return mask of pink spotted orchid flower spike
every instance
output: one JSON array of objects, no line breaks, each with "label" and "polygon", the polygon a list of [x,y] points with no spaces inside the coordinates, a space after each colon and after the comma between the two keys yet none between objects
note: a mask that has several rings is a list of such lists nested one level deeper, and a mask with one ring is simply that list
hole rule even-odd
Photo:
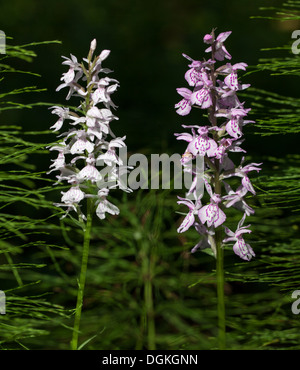
[{"label": "pink spotted orchid flower spike", "polygon": [[66,192],[62,192],[61,201],[54,204],[66,210],[62,218],[73,212],[77,213],[84,230],[84,240],[81,270],[78,287],[77,304],[76,308],[73,335],[71,342],[71,349],[78,349],[78,338],[88,257],[93,214],[103,221],[107,213],[113,215],[119,215],[119,208],[108,199],[111,188],[119,187],[126,192],[132,191],[120,181],[120,174],[128,171],[128,167],[123,165],[122,161],[117,153],[118,148],[125,147],[125,137],[116,137],[111,130],[111,123],[119,118],[111,112],[116,107],[110,96],[119,88],[119,81],[106,75],[112,71],[102,66],[103,61],[110,55],[110,50],[104,50],[95,57],[96,42],[95,38],[91,43],[88,56],[80,63],[75,56],[71,54],[71,58],[64,57],[63,65],[68,66],[68,71],[61,76],[62,83],[58,86],[57,91],[63,88],[69,88],[66,101],[73,97],[80,98],[80,104],[77,109],[72,110],[66,107],[52,106],[52,113],[58,116],[58,120],[51,128],[54,132],[63,131],[59,136],[60,140],[50,147],[50,151],[57,151],[58,155],[51,165],[49,173],[58,170],[57,183],[65,182],[70,186]]},{"label": "pink spotted orchid flower spike", "polygon": [[[245,195],[251,193],[255,196],[255,191],[248,176],[248,172],[255,171],[259,172],[261,163],[253,163],[243,166],[245,150],[240,146],[243,142],[243,129],[246,124],[254,122],[246,119],[250,109],[245,107],[238,97],[238,92],[251,86],[239,82],[237,72],[246,70],[247,64],[243,62],[232,64],[228,62],[232,58],[224,45],[225,41],[232,31],[220,33],[216,38],[214,30],[209,34],[205,35],[203,41],[210,45],[205,51],[210,54],[210,58],[202,61],[195,60],[184,54],[183,55],[189,62],[189,68],[184,77],[190,88],[178,88],[177,91],[182,98],[175,106],[177,113],[182,116],[188,115],[193,107],[202,109],[207,115],[206,121],[203,125],[183,126],[191,129],[191,133],[186,133],[175,134],[178,140],[183,140],[187,142],[187,147],[182,157],[182,164],[185,169],[198,156],[203,157],[204,169],[203,175],[204,187],[208,196],[208,204],[203,204],[204,193],[199,194],[192,187],[188,193],[192,198],[179,198],[178,204],[184,204],[190,209],[177,231],[181,233],[192,227],[200,234],[200,240],[191,252],[207,248],[211,248],[216,258],[217,287],[218,303],[219,349],[225,349],[225,314],[224,291],[223,247],[225,243],[233,243],[233,250],[235,254],[244,260],[249,261],[255,254],[252,248],[243,238],[250,232],[249,226],[243,226],[246,218],[255,212],[245,201]],[[242,215],[235,231],[230,230],[226,225],[227,218],[226,211],[230,207],[234,207]],[[243,153],[241,164],[236,167],[230,157],[231,152]],[[241,184],[236,189],[232,189],[228,182],[231,177],[241,178]],[[218,62],[226,61],[219,67]]]}]

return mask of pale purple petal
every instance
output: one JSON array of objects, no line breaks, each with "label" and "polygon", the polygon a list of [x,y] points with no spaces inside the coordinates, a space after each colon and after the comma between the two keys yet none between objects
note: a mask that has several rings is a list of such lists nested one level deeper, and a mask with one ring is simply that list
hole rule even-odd
[{"label": "pale purple petal", "polygon": [[179,201],[177,201],[177,204],[183,204],[187,206],[190,210],[193,210],[195,207],[195,205],[192,200],[184,198],[178,196]]},{"label": "pale purple petal", "polygon": [[214,226],[217,227],[224,223],[226,219],[226,216],[224,212],[217,206],[217,208],[214,218]]},{"label": "pale purple petal", "polygon": [[212,35],[210,34],[206,34],[203,39],[204,43],[211,44],[213,41]]},{"label": "pale purple petal", "polygon": [[183,97],[188,100],[191,98],[192,92],[192,91],[186,88],[177,88],[176,90],[178,93],[179,94]]},{"label": "pale purple petal", "polygon": [[231,31],[225,31],[227,32],[223,32],[218,35],[216,40],[219,42],[223,43],[230,35],[233,32]]},{"label": "pale purple petal", "polygon": [[188,230],[194,223],[195,219],[194,215],[192,211],[190,211],[186,216],[181,224],[177,230],[178,233],[182,233]]},{"label": "pale purple petal", "polygon": [[179,108],[176,110],[177,114],[184,116],[189,114],[191,110],[191,106],[189,101],[185,99],[182,99],[180,102],[175,105],[175,108]]},{"label": "pale purple petal", "polygon": [[200,220],[203,224],[206,222],[207,222],[207,226],[210,227],[214,222],[215,217],[218,207],[218,206],[214,204],[210,204],[201,208],[198,212],[198,216]]},{"label": "pale purple petal", "polygon": [[216,151],[218,146],[216,142],[212,139],[209,138],[208,142],[209,146],[207,150],[207,155],[208,157],[212,157],[215,156],[215,151]]},{"label": "pale purple petal", "polygon": [[252,257],[255,257],[255,254],[253,250],[249,244],[246,244],[243,238],[239,238],[233,247],[233,251],[241,258],[244,260],[250,261]]},{"label": "pale purple petal", "polygon": [[243,217],[241,219],[238,224],[238,229],[240,229],[243,225],[246,218],[246,214],[244,213]]},{"label": "pale purple petal", "polygon": [[234,118],[230,119],[226,125],[226,130],[230,136],[235,137],[233,138],[239,139],[242,135],[242,133],[239,126],[239,120]]},{"label": "pale purple petal", "polygon": [[238,90],[238,78],[236,73],[234,72],[230,74],[224,79],[225,84],[232,90]]},{"label": "pale purple petal", "polygon": [[242,179],[242,185],[250,192],[255,195],[256,193],[254,189],[248,176],[244,176]]},{"label": "pale purple petal", "polygon": [[206,99],[206,98],[209,93],[206,88],[203,88],[199,90],[194,92],[191,96],[191,103],[194,104],[201,106],[202,106],[204,99]]},{"label": "pale purple petal", "polygon": [[201,76],[200,72],[195,69],[196,68],[190,68],[185,74],[185,78],[189,85],[190,86],[196,86],[196,85],[200,80],[200,76]]},{"label": "pale purple petal", "polygon": [[178,137],[175,139],[179,140],[183,140],[189,142],[191,142],[193,140],[193,136],[189,133],[175,133],[174,135]]}]

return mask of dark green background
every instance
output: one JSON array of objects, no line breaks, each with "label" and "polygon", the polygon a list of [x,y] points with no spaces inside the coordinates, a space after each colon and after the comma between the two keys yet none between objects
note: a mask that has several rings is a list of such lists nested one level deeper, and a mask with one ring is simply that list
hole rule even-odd
[{"label": "dark green background", "polygon": [[[141,1],[133,0],[87,1],[71,0],[61,1],[15,0],[1,2],[0,28],[14,38],[13,43],[20,44],[36,41],[60,40],[62,44],[38,46],[35,50],[39,55],[29,69],[42,74],[41,78],[29,78],[21,75],[12,77],[8,85],[36,84],[40,87],[46,87],[49,91],[36,97],[24,97],[23,99],[63,104],[67,89],[55,93],[62,73],[66,71],[66,66],[61,65],[61,55],[67,56],[71,53],[79,58],[86,57],[91,39],[96,38],[98,42],[97,51],[108,48],[113,52],[103,65],[114,70],[113,77],[120,81],[121,87],[114,96],[114,100],[119,107],[117,113],[120,119],[113,127],[117,135],[127,135],[128,150],[148,153],[179,152],[184,151],[184,144],[176,142],[173,133],[181,130],[180,124],[203,124],[196,115],[181,118],[175,112],[174,106],[181,98],[176,92],[176,87],[188,87],[183,75],[187,69],[187,60],[180,55],[185,53],[196,59],[203,59],[206,45],[202,41],[204,34],[209,33],[214,26],[218,32],[233,30],[232,35],[226,40],[226,46],[233,57],[232,63],[244,61],[250,66],[255,66],[260,58],[272,56],[271,52],[261,51],[262,48],[282,45],[291,43],[291,32],[299,26],[292,22],[281,22],[258,19],[250,19],[251,16],[261,16],[271,13],[258,8],[264,6],[280,6],[282,1],[241,1],[235,0],[223,1],[169,0]],[[249,127],[246,148],[252,154],[281,154],[298,150],[291,146],[291,138],[261,138],[251,135],[253,129]],[[266,72],[246,76],[242,82],[251,84],[252,86],[297,97],[298,90],[297,81],[291,78],[271,78]],[[32,112],[14,112],[10,119],[15,122],[21,119],[27,128],[46,130],[53,124],[55,118],[44,108],[39,108]],[[276,51],[275,54],[285,56],[286,51]],[[77,104],[76,98],[73,104]]]}]

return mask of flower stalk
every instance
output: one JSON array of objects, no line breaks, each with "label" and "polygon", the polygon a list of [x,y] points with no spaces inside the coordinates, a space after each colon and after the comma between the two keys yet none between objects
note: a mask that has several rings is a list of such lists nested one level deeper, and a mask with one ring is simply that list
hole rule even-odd
[{"label": "flower stalk", "polygon": [[[189,211],[177,231],[181,233],[186,231],[193,225],[200,236],[200,241],[192,248],[192,253],[210,247],[216,259],[216,273],[218,302],[217,306],[219,334],[218,339],[220,349],[225,349],[225,336],[224,249],[225,243],[234,241],[233,250],[240,258],[249,261],[255,254],[251,247],[243,240],[243,234],[251,232],[248,227],[242,226],[246,216],[250,216],[254,211],[245,201],[245,195],[249,192],[255,195],[255,191],[248,177],[248,172],[255,170],[259,172],[261,163],[252,163],[243,167],[244,156],[240,164],[237,168],[229,156],[230,152],[246,152],[242,147],[243,126],[253,122],[244,118],[251,109],[244,109],[244,104],[238,99],[237,92],[245,89],[251,85],[240,83],[237,76],[237,70],[246,70],[247,64],[242,62],[233,65],[228,63],[217,67],[217,62],[232,58],[223,44],[232,31],[220,33],[216,38],[214,29],[210,34],[205,35],[203,41],[210,45],[205,51],[210,53],[210,59],[201,61],[195,60],[184,54],[182,55],[190,61],[189,68],[184,77],[192,90],[187,88],[178,88],[177,92],[184,98],[175,105],[177,113],[182,116],[188,115],[193,107],[199,108],[207,111],[209,125],[182,125],[193,133],[176,133],[177,139],[187,141],[188,145],[182,157],[181,163],[185,169],[192,172],[196,179],[188,191],[185,198],[179,197],[178,204],[188,205]],[[235,233],[224,225],[227,218],[225,210],[231,206],[244,213]],[[242,177],[241,185],[234,191],[226,180],[233,177]],[[199,173],[192,162],[199,156],[203,158],[203,173]],[[201,182],[209,197],[208,202],[203,204],[206,195],[198,186],[197,181]]]},{"label": "flower stalk", "polygon": [[90,242],[91,236],[93,211],[92,208],[92,203],[91,199],[87,199],[87,218],[85,227],[84,232],[84,237],[82,255],[81,268],[80,275],[78,283],[77,300],[75,312],[75,317],[73,330],[71,344],[71,350],[78,350],[78,342],[80,325],[84,294],[85,283],[86,279],[88,262]]},{"label": "flower stalk", "polygon": [[[119,215],[119,209],[107,199],[111,190],[118,187],[127,192],[133,191],[123,183],[121,175],[128,172],[129,167],[124,165],[118,155],[117,149],[126,146],[124,141],[126,137],[116,137],[110,127],[112,121],[119,120],[112,112],[111,108],[116,109],[116,105],[111,101],[111,96],[119,86],[119,82],[112,78],[100,76],[105,75],[113,71],[102,67],[102,62],[110,55],[110,50],[104,50],[95,57],[96,39],[91,42],[88,55],[80,64],[75,56],[71,54],[71,58],[64,57],[63,64],[69,66],[69,70],[60,78],[63,82],[58,86],[57,91],[65,87],[70,88],[66,98],[68,100],[73,96],[81,99],[80,105],[72,111],[68,108],[57,106],[52,107],[52,113],[58,115],[59,119],[51,128],[55,132],[59,131],[66,125],[64,121],[69,121],[67,130],[59,135],[60,141],[50,147],[50,151],[58,151],[58,156],[53,162],[48,173],[59,171],[56,184],[65,181],[70,185],[69,191],[62,192],[61,202],[54,205],[67,209],[62,218],[66,217],[72,211],[76,212],[82,226],[84,236],[80,274],[78,285],[77,299],[71,348],[75,350],[78,348],[78,341],[86,278],[93,216],[95,212],[101,221],[106,218],[106,213],[113,215]],[[82,208],[82,202],[86,200],[86,213]]]},{"label": "flower stalk", "polygon": [[151,254],[145,261],[146,266],[145,267],[146,276],[144,276],[144,288],[145,320],[147,331],[147,350],[156,350],[155,335],[155,327],[154,314],[153,291],[152,279],[153,277],[153,257]]},{"label": "flower stalk", "polygon": [[[218,326],[218,341],[219,349],[222,350],[226,348],[226,325],[225,300],[224,287],[225,283],[224,272],[224,252],[222,246],[222,232],[220,228],[217,228],[215,232],[216,260],[216,269],[217,291],[217,304]],[[212,93],[212,104],[210,112],[210,121],[213,126],[217,126],[217,119],[216,115],[217,111],[217,100],[215,92],[216,84],[216,77],[215,72],[214,63],[213,63],[211,67],[210,76],[212,83],[213,88]],[[220,163],[219,159],[215,159],[214,182],[214,189],[215,193],[221,196],[222,192],[222,184],[220,180]],[[211,59],[215,63],[215,54],[216,50],[215,39],[215,33],[213,29],[211,34],[212,38],[212,50]],[[216,131],[213,132],[214,141],[218,143],[219,139]]]},{"label": "flower stalk", "polygon": [[225,283],[224,272],[224,251],[222,245],[222,236],[220,230],[216,230],[216,269],[217,291],[217,304],[218,326],[218,345],[220,350],[224,350],[226,347],[226,321],[225,302],[225,298],[224,287]]}]

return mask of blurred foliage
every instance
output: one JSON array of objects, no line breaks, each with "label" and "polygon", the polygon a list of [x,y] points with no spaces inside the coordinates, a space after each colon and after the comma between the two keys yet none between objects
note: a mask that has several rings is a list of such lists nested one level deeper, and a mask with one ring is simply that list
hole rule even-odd
[{"label": "blurred foliage", "polygon": [[[0,131],[0,187],[1,191],[0,200],[0,265],[1,289],[6,293],[6,314],[1,316],[0,326],[1,330],[0,339],[0,348],[27,348],[22,342],[28,338],[50,334],[44,326],[48,322],[66,314],[61,306],[53,304],[43,295],[34,294],[35,286],[40,284],[39,280],[29,279],[25,284],[22,274],[23,270],[41,269],[45,267],[44,263],[25,257],[31,248],[40,247],[46,242],[40,235],[47,234],[48,230],[54,230],[55,226],[49,227],[49,218],[51,214],[45,219],[40,218],[40,214],[34,217],[35,213],[44,208],[48,210],[54,207],[47,201],[45,195],[51,188],[42,177],[41,173],[35,171],[35,166],[27,161],[30,156],[45,153],[44,144],[32,143],[25,138],[33,135],[38,136],[41,132],[24,132],[20,126],[2,124]],[[6,54],[0,57],[0,71],[3,82],[4,77],[13,73],[38,76],[28,71],[17,70],[9,64],[12,59],[17,58],[30,63],[36,55],[32,48],[35,44],[20,46],[6,45]],[[32,104],[24,104],[10,101],[11,96],[28,93],[38,93],[44,90],[32,86],[28,87],[22,87],[1,93],[0,113],[7,110],[16,109],[33,108]]]},{"label": "blurred foliage", "polygon": [[[64,104],[65,94],[54,93],[62,72],[61,55],[83,56],[91,40],[96,37],[100,48],[112,49],[110,57],[116,78],[122,83],[117,98],[119,122],[114,130],[118,136],[127,135],[128,149],[148,154],[182,152],[181,144],[175,140],[173,133],[180,130],[181,119],[172,108],[177,101],[176,87],[180,87],[186,66],[182,51],[196,58],[203,56],[202,36],[214,27],[220,31],[233,30],[227,46],[236,62],[247,61],[251,73],[245,74],[242,81],[253,86],[244,96],[257,124],[247,128],[246,149],[251,156],[247,160],[264,163],[260,177],[252,178],[258,193],[256,199],[250,199],[257,212],[251,219],[253,230],[249,241],[258,256],[249,263],[241,262],[228,246],[225,252],[228,349],[299,349],[299,320],[291,311],[291,292],[299,287],[299,157],[297,144],[299,132],[298,56],[289,55],[286,61],[291,31],[300,26],[300,19],[293,10],[293,20],[284,21],[288,9],[281,6],[281,1],[252,1],[241,4],[238,0],[208,2],[171,0],[146,2],[134,0],[116,1],[59,1],[15,0],[1,3],[0,27],[23,47],[9,47],[7,56],[3,56],[1,70],[6,70],[5,79],[1,80],[0,180],[1,192],[0,237],[0,288],[7,294],[7,314],[0,316],[0,348],[69,349],[81,256],[82,234],[70,218],[60,220],[58,210],[51,205],[59,198],[60,187],[53,188],[53,176],[46,174],[51,157],[45,148],[54,139],[48,130],[53,121],[46,105]],[[197,243],[197,234],[178,235],[176,230],[182,219],[176,201],[179,190],[138,190],[131,194],[115,193],[115,201],[121,211],[119,216],[94,222],[82,319],[80,341],[82,349],[145,349],[154,343],[157,349],[215,349],[217,344],[215,262],[213,257],[203,251],[192,255],[189,250]],[[26,45],[33,41],[42,43],[48,39],[60,39],[62,44]],[[21,73],[27,60],[31,62],[32,73]],[[233,212],[231,220],[234,225],[237,216]],[[258,10],[259,6],[277,8]],[[6,60],[11,50],[14,58]],[[248,19],[251,15],[265,19]]]}]

